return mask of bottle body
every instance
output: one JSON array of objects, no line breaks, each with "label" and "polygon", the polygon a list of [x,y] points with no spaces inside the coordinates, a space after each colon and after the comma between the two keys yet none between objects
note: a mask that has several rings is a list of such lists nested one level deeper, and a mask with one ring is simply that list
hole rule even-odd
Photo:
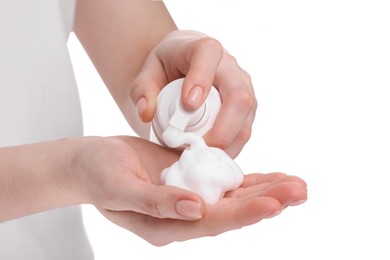
[{"label": "bottle body", "polygon": [[184,133],[190,132],[202,136],[208,132],[212,127],[214,123],[221,106],[221,99],[218,91],[213,87],[212,87],[206,100],[200,107],[200,108],[194,111],[189,111],[182,106],[181,99],[181,91],[184,79],[184,77],[171,82],[162,89],[158,97],[156,114],[152,122],[152,130],[157,142],[163,145],[168,145],[164,142],[163,134],[166,129],[170,126],[178,129]]}]

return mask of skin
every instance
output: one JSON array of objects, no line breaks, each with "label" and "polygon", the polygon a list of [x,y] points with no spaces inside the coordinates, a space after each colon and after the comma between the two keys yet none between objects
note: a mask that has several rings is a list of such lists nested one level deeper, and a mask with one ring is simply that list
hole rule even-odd
[{"label": "skin", "polygon": [[[10,147],[0,149],[0,170],[1,174],[0,191],[0,208],[7,209],[0,211],[0,222],[26,215],[55,208],[78,204],[94,204],[104,216],[116,224],[133,232],[153,245],[160,246],[176,241],[181,241],[204,236],[213,236],[227,231],[256,223],[261,220],[279,214],[285,207],[299,204],[307,199],[306,183],[299,178],[281,173],[261,174],[245,174],[244,184],[236,190],[229,192],[217,203],[213,205],[205,204],[199,196],[191,192],[171,186],[161,185],[159,180],[160,172],[179,158],[179,154],[137,137],[119,136],[117,137],[85,137]],[[177,206],[182,202],[186,203],[184,207]]]},{"label": "skin", "polygon": [[[138,110],[139,118],[144,122],[150,122],[155,114],[157,97],[161,89],[167,84],[175,79],[185,76],[182,94],[183,105],[189,109],[196,109],[204,102],[212,85],[219,90],[223,103],[218,117],[213,128],[204,137],[209,146],[215,146],[224,150],[232,157],[236,157],[250,138],[252,125],[255,117],[257,103],[250,77],[238,64],[234,57],[228,53],[218,41],[199,32],[178,30],[162,1],[92,0],[78,0],[75,26],[75,32],[129,123],[137,130],[140,123],[132,112],[135,104]],[[194,89],[201,89],[201,95],[190,96]],[[144,136],[141,130],[137,134]]]},{"label": "skin", "polygon": [[[242,187],[228,193],[215,205],[206,205],[199,196],[191,192],[159,183],[159,173],[179,158],[179,154],[139,138],[123,137],[85,137],[0,148],[0,209],[0,222],[55,208],[79,204],[93,204],[111,221],[133,232],[154,245],[161,246],[176,241],[181,241],[204,236],[211,236],[252,224],[280,213],[285,207],[300,204],[307,199],[306,183],[300,178],[279,173],[265,174],[247,174]],[[156,98],[162,87],[172,80],[186,75],[182,97],[183,103],[188,109],[197,108],[206,97],[211,85],[216,86],[222,95],[223,105],[214,127],[204,138],[209,145],[221,147],[233,158],[239,153],[249,138],[256,109],[256,101],[250,78],[246,72],[239,67],[234,57],[227,53],[218,41],[195,31],[178,31],[163,3],[158,1],[98,0],[78,0],[74,31],[80,40],[127,120],[141,136],[145,136],[145,127],[141,122],[149,122],[153,117],[156,107]],[[202,92],[194,97],[191,93],[198,85]],[[134,116],[135,107],[139,116]]]}]

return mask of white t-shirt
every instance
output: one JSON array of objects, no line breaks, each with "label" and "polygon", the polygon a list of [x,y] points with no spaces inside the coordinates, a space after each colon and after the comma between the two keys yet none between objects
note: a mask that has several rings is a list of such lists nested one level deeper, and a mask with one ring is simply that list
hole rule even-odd
[{"label": "white t-shirt", "polygon": [[[72,29],[75,7],[75,0],[2,0],[0,4],[0,147],[50,140],[82,135],[82,122],[80,104],[76,85],[66,44],[68,36]],[[57,259],[93,259],[93,254],[82,221],[81,211],[79,207],[69,207],[31,215],[0,224],[0,260],[37,259]]]}]

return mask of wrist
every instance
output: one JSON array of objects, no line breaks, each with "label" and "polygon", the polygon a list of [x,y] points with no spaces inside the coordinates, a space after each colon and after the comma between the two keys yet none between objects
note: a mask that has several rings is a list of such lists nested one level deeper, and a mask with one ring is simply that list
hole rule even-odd
[{"label": "wrist", "polygon": [[59,140],[40,143],[35,148],[38,154],[36,160],[41,166],[37,172],[33,172],[33,176],[43,183],[40,184],[46,198],[41,198],[46,204],[44,210],[63,207],[80,204],[84,203],[85,199],[80,188],[79,178],[74,166],[76,161],[79,144],[82,138],[69,138]]},{"label": "wrist", "polygon": [[63,155],[63,160],[60,164],[63,170],[58,171],[59,175],[58,174],[57,182],[64,190],[64,194],[68,194],[69,198],[69,202],[71,202],[74,204],[87,204],[91,203],[91,201],[87,187],[85,172],[86,172],[85,157],[92,145],[89,144],[89,140],[95,137],[81,137],[79,138],[74,138],[61,140],[63,149],[64,157]]},{"label": "wrist", "polygon": [[46,142],[2,148],[0,150],[0,208],[8,210],[0,212],[0,222],[27,215],[51,209],[63,207],[83,203],[83,198],[78,188],[77,179],[72,170],[72,162],[74,157],[76,142],[70,139]]}]

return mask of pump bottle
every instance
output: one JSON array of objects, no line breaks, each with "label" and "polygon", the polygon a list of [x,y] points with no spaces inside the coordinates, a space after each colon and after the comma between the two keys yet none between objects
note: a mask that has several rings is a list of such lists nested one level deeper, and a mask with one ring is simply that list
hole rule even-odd
[{"label": "pump bottle", "polygon": [[184,77],[171,82],[163,88],[158,97],[157,104],[157,110],[154,118],[152,122],[152,130],[151,140],[160,143],[161,145],[168,146],[164,141],[162,136],[165,130],[170,126],[176,128],[183,133],[194,133],[200,136],[202,136],[208,132],[212,127],[214,123],[221,106],[221,99],[219,93],[215,87],[212,87],[206,100],[196,111],[188,111],[183,105],[181,99],[181,94]]}]

